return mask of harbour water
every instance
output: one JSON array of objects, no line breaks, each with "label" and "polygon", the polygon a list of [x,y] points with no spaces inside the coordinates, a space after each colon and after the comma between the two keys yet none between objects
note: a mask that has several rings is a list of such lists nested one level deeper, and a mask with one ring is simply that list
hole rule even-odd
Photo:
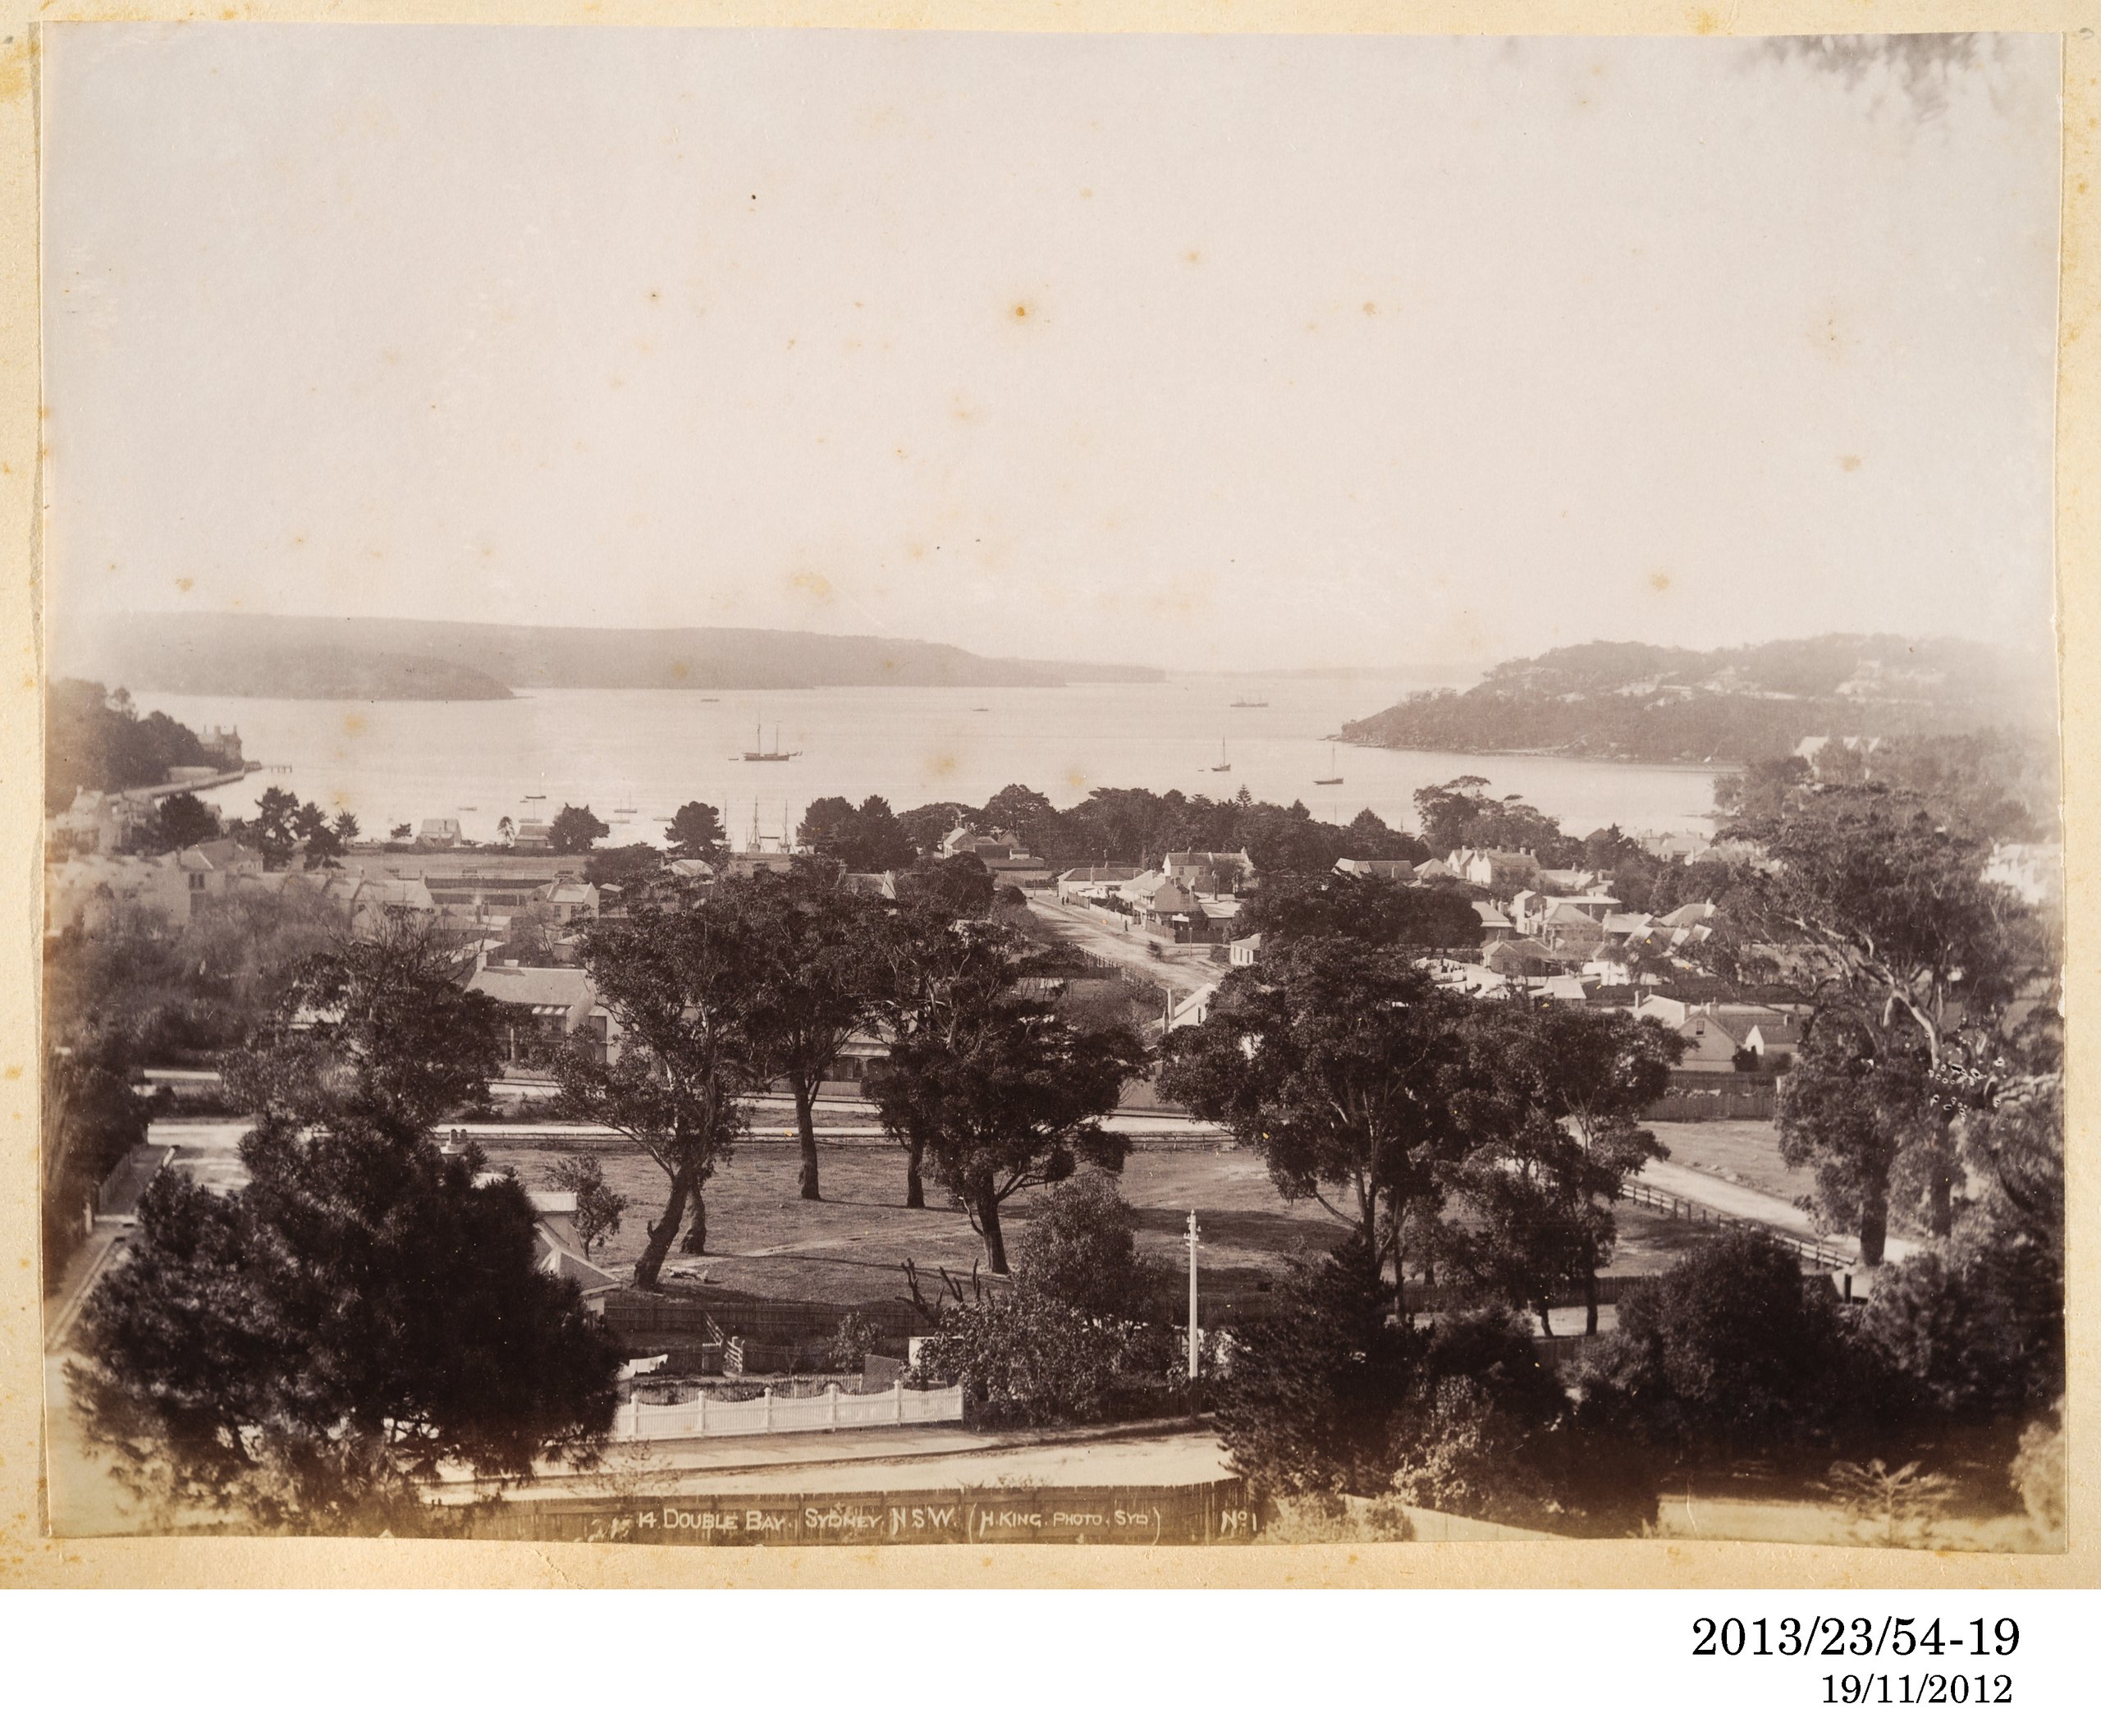
[{"label": "harbour water", "polygon": [[[1228,799],[1244,786],[1258,800],[1303,801],[1316,817],[1345,822],[1366,807],[1397,827],[1413,828],[1412,790],[1467,773],[1487,777],[1498,794],[1521,795],[1578,834],[1610,822],[1627,830],[1707,830],[1714,767],[1649,766],[1530,756],[1400,752],[1332,743],[1342,723],[1390,706],[1406,689],[1392,677],[1173,676],[1163,683],[1028,689],[843,688],[759,691],[538,690],[497,702],[333,702],[135,694],[140,711],[162,710],[190,726],[238,725],[247,757],[273,768],[211,793],[229,818],[245,816],[269,784],[358,815],[367,838],[401,823],[453,817],[469,841],[493,841],[501,818],[550,819],[565,802],[588,806],[613,828],[609,842],[661,841],[666,818],[688,799],[713,803],[740,845],[753,827],[775,837],[816,797],[884,795],[898,811],[936,801],[980,804],[1007,783],[1025,784],[1068,807],[1096,787],[1138,787]],[[760,730],[771,753],[777,729],[785,761],[745,761]]]}]

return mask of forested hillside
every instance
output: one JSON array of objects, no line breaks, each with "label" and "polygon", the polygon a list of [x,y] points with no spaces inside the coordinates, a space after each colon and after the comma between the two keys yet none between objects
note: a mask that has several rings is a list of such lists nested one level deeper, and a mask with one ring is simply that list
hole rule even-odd
[{"label": "forested hillside", "polygon": [[2053,685],[2007,651],[1957,640],[1908,640],[1892,635],[1837,634],[1705,652],[1630,643],[1593,642],[1499,665],[1472,689],[1416,694],[1381,712],[1344,726],[1343,739],[1375,746],[1462,752],[1540,752],[1652,762],[1747,762],[1787,755],[1808,735],[1931,735],[1993,726],[2048,731],[2053,722]]},{"label": "forested hillside", "polygon": [[166,782],[169,766],[203,764],[209,757],[191,730],[158,711],[140,718],[121,689],[114,697],[97,683],[62,679],[50,684],[47,708],[45,803],[48,813],[65,809],[81,788],[110,791]]}]

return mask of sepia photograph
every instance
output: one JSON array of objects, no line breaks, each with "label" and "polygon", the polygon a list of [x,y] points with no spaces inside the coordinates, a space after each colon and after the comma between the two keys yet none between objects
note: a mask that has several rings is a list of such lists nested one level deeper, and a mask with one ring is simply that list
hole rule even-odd
[{"label": "sepia photograph", "polygon": [[1485,38],[98,23],[40,33],[43,427],[40,1273],[44,1529],[56,1538],[359,1537],[641,1547],[1365,1545],[1691,1540],[2029,1557],[2068,1548],[2064,939],[2056,510],[2063,44],[2053,34]]}]

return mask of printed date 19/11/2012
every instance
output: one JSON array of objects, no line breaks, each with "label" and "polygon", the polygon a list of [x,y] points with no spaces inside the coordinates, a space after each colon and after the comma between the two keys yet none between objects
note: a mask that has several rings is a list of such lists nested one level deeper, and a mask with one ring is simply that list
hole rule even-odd
[{"label": "printed date 19/11/2012", "polygon": [[1918,1675],[1872,1672],[1861,1674],[1827,1674],[1823,1679],[1823,1704],[1896,1706],[2010,1705],[2013,1702],[2013,1682],[2010,1674],[1924,1673]]},{"label": "printed date 19/11/2012", "polygon": [[1808,1617],[1694,1619],[1694,1657],[1893,1657],[1967,1656],[1979,1659],[2012,1657],[2020,1642],[2019,1624],[2009,1616],[1988,1623],[1984,1617],[1945,1625],[1939,1617],[1923,1622],[1913,1617]]}]

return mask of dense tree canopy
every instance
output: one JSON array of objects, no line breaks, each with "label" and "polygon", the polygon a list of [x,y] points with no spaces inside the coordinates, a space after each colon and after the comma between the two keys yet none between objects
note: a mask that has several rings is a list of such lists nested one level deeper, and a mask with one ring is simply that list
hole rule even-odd
[{"label": "dense tree canopy", "polygon": [[876,873],[909,868],[918,854],[909,833],[881,795],[870,795],[857,808],[842,797],[822,797],[809,804],[799,826],[797,836],[803,847],[831,859],[852,872]]},{"label": "dense tree canopy", "polygon": [[880,991],[878,931],[895,919],[883,901],[845,882],[824,858],[798,859],[786,875],[761,875],[724,894],[743,900],[761,936],[753,954],[758,973],[749,1007],[750,1031],[763,1070],[785,1082],[794,1099],[802,1161],[799,1189],[805,1200],[822,1198],[813,1112],[818,1088],[854,1037],[877,1012]]},{"label": "dense tree canopy", "polygon": [[157,711],[141,719],[123,689],[112,694],[98,683],[61,678],[50,683],[46,692],[46,811],[57,812],[68,807],[81,788],[110,792],[163,784],[172,766],[206,763],[208,758],[194,731]]},{"label": "dense tree canopy", "polygon": [[301,801],[295,794],[272,784],[257,798],[254,818],[235,822],[227,828],[230,836],[259,852],[267,869],[289,868],[296,857],[308,868],[336,864],[341,850],[359,835],[359,828],[355,815],[340,811],[332,821],[314,803]]},{"label": "dense tree canopy", "polygon": [[1331,866],[1309,875],[1279,871],[1265,873],[1245,904],[1244,927],[1263,936],[1266,943],[1318,938],[1348,938],[1368,946],[1425,952],[1478,947],[1482,926],[1471,900],[1460,892],[1421,887],[1339,872]]},{"label": "dense tree canopy", "polygon": [[1577,847],[1562,831],[1558,822],[1515,795],[1498,797],[1490,793],[1489,780],[1476,776],[1467,776],[1414,791],[1414,803],[1423,825],[1422,841],[1430,854],[1441,856],[1462,848],[1534,852],[1544,867],[1573,866]]},{"label": "dense tree canopy", "polygon": [[640,1289],[657,1287],[663,1262],[691,1211],[688,1249],[705,1252],[705,1184],[730,1152],[748,1118],[741,1098],[762,1084],[766,1071],[753,1021],[764,977],[767,933],[747,896],[753,882],[728,882],[695,895],[673,890],[635,904],[621,923],[591,925],[581,939],[579,954],[598,996],[620,1024],[620,1051],[611,1060],[584,1033],[552,1056],[562,1113],[619,1128],[648,1152],[671,1184],[663,1215],[652,1224],[633,1280]]},{"label": "dense tree canopy", "polygon": [[1119,1170],[1129,1142],[1099,1125],[1116,1107],[1123,1084],[1143,1069],[1143,1050],[1128,1028],[1079,1029],[1058,1015],[1055,997],[1018,993],[1023,975],[1041,965],[1040,950],[1022,931],[995,922],[957,920],[938,899],[906,900],[878,932],[877,1005],[891,1037],[889,1054],[872,1065],[863,1086],[887,1129],[913,1156],[908,1202],[916,1203],[921,1161],[968,1210],[995,1273],[1009,1270],[1000,1207],[1017,1191],[1062,1181],[1081,1164]]},{"label": "dense tree canopy", "polygon": [[1174,1030],[1165,1039],[1160,1092],[1199,1116],[1223,1122],[1243,1143],[1260,1152],[1284,1197],[1315,1199],[1362,1236],[1366,1248],[1380,1248],[1380,1204],[1402,1207],[1430,1187],[1435,1158],[1454,1138],[1453,1085],[1467,1063],[1463,1035],[1472,1003],[1435,988],[1422,968],[1396,953],[1371,951],[1349,938],[1321,938],[1267,948],[1258,964],[1229,973],[1201,1024]]},{"label": "dense tree canopy", "polygon": [[727,841],[719,812],[710,804],[693,799],[679,806],[664,834],[671,846],[684,856],[700,858],[712,863],[719,863],[728,852]]},{"label": "dense tree canopy", "polygon": [[462,987],[463,964],[456,946],[426,919],[398,912],[382,930],[369,937],[345,938],[331,950],[311,955],[295,967],[276,1017],[222,1068],[228,1091],[254,1112],[316,1118],[327,1106],[350,1096],[373,1100],[410,1124],[428,1126],[445,1114],[487,1104],[487,1082],[500,1070],[503,1024],[497,1004]]},{"label": "dense tree canopy", "polygon": [[421,1517],[415,1484],[452,1462],[487,1476],[524,1477],[541,1458],[588,1455],[612,1420],[618,1350],[569,1282],[539,1270],[532,1207],[515,1180],[486,1181],[478,1152],[448,1157],[423,1129],[371,1103],[332,1106],[315,1122],[267,1116],[241,1147],[252,1182],[233,1197],[215,1197],[172,1171],[157,1178],[142,1202],[130,1256],[101,1281],[84,1313],[85,1358],[70,1373],[92,1437],[117,1456],[121,1475],[176,1519],[221,1511],[256,1526],[314,1532],[397,1530]]},{"label": "dense tree canopy", "polygon": [[1451,1173],[1449,1189],[1468,1214],[1440,1238],[1444,1257],[1512,1305],[1531,1309],[1549,1334],[1552,1297],[1571,1283],[1585,1292],[1587,1332],[1597,1331],[1597,1272],[1609,1259],[1617,1234],[1613,1206],[1627,1181],[1664,1147],[1636,1119],[1667,1090],[1683,1040],[1654,1021],[1564,1005],[1536,1006],[1520,1001],[1479,1006],[1467,1025],[1468,1064],[1457,1083],[1454,1106],[1467,1156]]},{"label": "dense tree canopy", "polygon": [[611,827],[597,817],[588,806],[580,807],[565,804],[558,812],[548,831],[548,847],[556,854],[570,854],[590,850],[597,839],[610,836]]},{"label": "dense tree canopy", "polygon": [[211,808],[194,794],[181,790],[161,800],[156,810],[153,843],[162,850],[179,850],[218,837],[221,822]]}]

